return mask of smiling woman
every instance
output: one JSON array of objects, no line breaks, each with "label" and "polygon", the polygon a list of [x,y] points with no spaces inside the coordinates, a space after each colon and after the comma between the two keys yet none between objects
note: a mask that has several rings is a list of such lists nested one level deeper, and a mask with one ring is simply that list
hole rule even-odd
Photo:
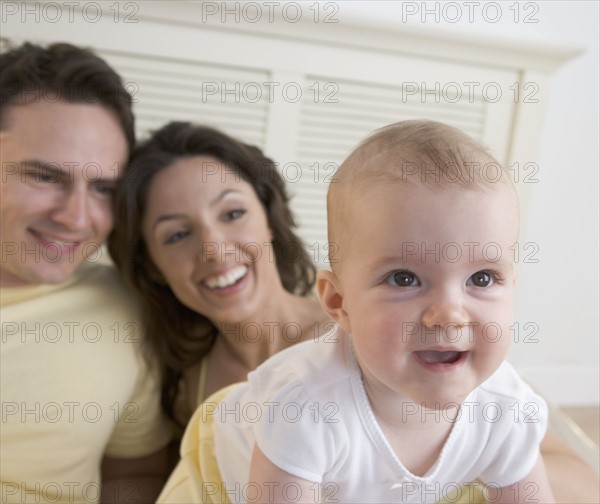
[{"label": "smiling woman", "polygon": [[225,386],[246,379],[246,375],[272,354],[293,344],[324,333],[329,322],[316,300],[307,297],[314,283],[315,269],[300,240],[293,232],[294,224],[283,182],[273,162],[257,148],[243,144],[215,130],[186,123],[171,123],[157,132],[134,152],[116,196],[116,226],[109,242],[109,249],[116,264],[141,296],[148,342],[163,364],[163,409],[183,426],[198,405],[209,395]]},{"label": "smiling woman", "polygon": [[147,194],[149,202],[143,223],[143,233],[150,257],[176,296],[183,304],[213,321],[234,323],[242,322],[249,317],[253,318],[270,293],[280,282],[277,270],[269,260],[272,237],[264,210],[250,183],[242,182],[238,175],[215,158],[196,156],[179,160],[155,176]]}]

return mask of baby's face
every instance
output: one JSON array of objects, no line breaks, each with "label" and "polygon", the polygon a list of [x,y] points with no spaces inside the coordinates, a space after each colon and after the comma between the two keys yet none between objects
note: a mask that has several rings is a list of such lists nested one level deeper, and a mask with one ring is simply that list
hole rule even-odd
[{"label": "baby's face", "polygon": [[347,315],[342,325],[352,335],[356,352],[367,385],[412,400],[429,408],[442,409],[463,401],[470,392],[484,381],[498,368],[505,356],[509,345],[513,318],[513,294],[514,286],[513,253],[518,236],[518,208],[515,194],[503,184],[487,189],[462,190],[455,186],[435,190],[419,184],[390,183],[376,185],[356,195],[352,202],[352,213],[343,217],[351,224],[348,243],[340,244],[343,258],[337,270],[343,297],[343,307]]}]

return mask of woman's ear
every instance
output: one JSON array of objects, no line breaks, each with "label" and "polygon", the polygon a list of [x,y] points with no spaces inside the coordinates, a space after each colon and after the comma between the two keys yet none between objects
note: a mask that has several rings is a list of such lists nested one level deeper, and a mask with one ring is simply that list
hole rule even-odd
[{"label": "woman's ear", "polygon": [[340,280],[334,272],[325,270],[320,270],[317,274],[316,284],[321,306],[325,313],[342,327],[347,333],[351,333],[350,321],[347,313],[344,308],[343,295]]}]

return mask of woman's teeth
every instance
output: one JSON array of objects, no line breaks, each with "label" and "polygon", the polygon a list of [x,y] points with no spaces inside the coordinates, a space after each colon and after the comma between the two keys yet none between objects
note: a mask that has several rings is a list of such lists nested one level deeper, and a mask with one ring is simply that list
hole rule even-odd
[{"label": "woman's teeth", "polygon": [[248,266],[242,265],[233,268],[225,273],[224,274],[212,276],[204,280],[204,284],[210,289],[223,288],[230,286],[234,284],[239,280],[245,276],[248,270]]}]

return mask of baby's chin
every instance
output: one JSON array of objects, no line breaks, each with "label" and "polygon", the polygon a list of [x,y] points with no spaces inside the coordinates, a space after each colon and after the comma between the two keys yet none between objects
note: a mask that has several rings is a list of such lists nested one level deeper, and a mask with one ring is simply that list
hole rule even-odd
[{"label": "baby's chin", "polygon": [[472,391],[470,388],[453,392],[449,392],[438,394],[433,392],[418,394],[419,397],[412,398],[415,403],[419,405],[420,408],[430,411],[446,412],[451,413],[459,408],[467,398]]},{"label": "baby's chin", "polygon": [[421,407],[429,411],[436,411],[448,413],[455,412],[465,400],[467,396],[458,396],[451,398],[440,398],[437,400],[431,400],[423,401],[419,403]]}]

